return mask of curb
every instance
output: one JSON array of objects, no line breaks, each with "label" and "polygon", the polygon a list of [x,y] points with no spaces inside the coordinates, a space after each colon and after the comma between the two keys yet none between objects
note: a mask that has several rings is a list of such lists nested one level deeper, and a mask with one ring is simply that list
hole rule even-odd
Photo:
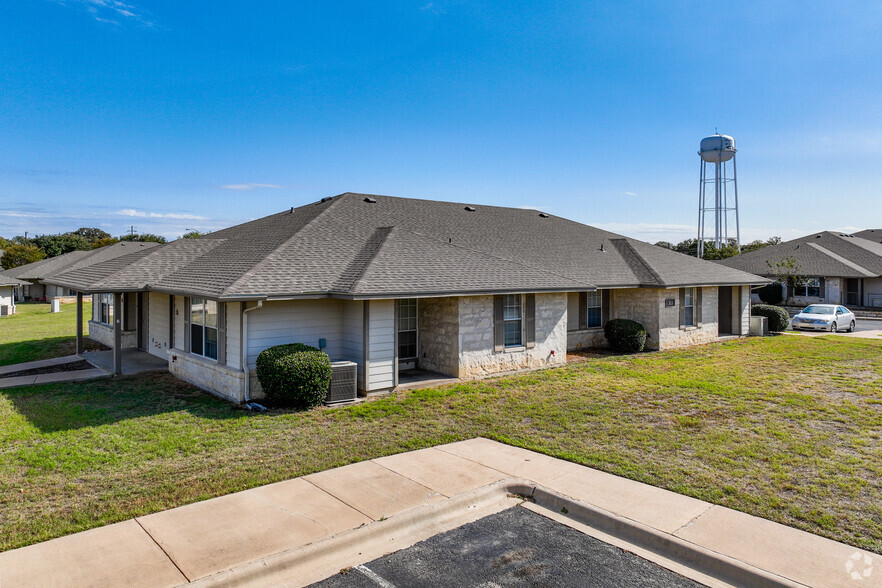
[{"label": "curb", "polygon": [[279,553],[198,579],[181,586],[261,586],[280,583],[304,585],[319,581],[352,566],[365,563],[389,553],[403,549],[439,533],[447,531],[528,501],[553,513],[566,513],[560,515],[641,548],[695,571],[728,584],[761,588],[799,587],[803,585],[637,522],[557,493],[526,479],[509,478],[436,504],[428,505],[394,516],[387,520],[375,521],[304,546]]}]

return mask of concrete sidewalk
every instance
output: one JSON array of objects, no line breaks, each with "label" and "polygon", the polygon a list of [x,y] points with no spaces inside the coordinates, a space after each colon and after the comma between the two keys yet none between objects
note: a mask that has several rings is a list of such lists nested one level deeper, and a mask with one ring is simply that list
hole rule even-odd
[{"label": "concrete sidewalk", "polygon": [[69,381],[75,381],[107,376],[108,372],[99,368],[71,371],[9,377],[5,375],[21,371],[50,367],[82,361],[83,357],[75,355],[61,357],[4,366],[0,366],[0,389],[38,384]]},{"label": "concrete sidewalk", "polygon": [[162,512],[0,554],[0,586],[127,586],[304,585],[515,505],[521,505],[712,586],[743,585],[881,586],[882,557],[769,521],[554,458],[484,439],[471,440],[367,461]]}]

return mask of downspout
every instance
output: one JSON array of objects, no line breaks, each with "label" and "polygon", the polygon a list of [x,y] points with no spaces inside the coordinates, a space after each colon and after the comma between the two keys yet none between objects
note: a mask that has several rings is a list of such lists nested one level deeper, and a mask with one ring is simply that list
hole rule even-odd
[{"label": "downspout", "polygon": [[241,358],[243,372],[245,380],[244,385],[244,404],[250,410],[256,410],[263,411],[267,408],[251,401],[250,394],[250,376],[247,358],[248,338],[248,317],[247,313],[262,308],[263,300],[258,300],[256,307],[247,308],[243,309],[242,314],[243,318],[242,333]]}]

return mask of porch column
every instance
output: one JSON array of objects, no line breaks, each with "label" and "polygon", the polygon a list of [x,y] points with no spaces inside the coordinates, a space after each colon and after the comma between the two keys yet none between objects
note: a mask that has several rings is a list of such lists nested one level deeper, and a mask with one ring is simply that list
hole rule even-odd
[{"label": "porch column", "polygon": [[76,294],[76,354],[78,355],[84,352],[83,329],[83,293],[78,291]]},{"label": "porch column", "polygon": [[114,367],[113,371],[114,375],[118,375],[122,374],[122,357],[121,340],[122,322],[123,318],[122,313],[122,297],[121,293],[117,292],[113,294],[114,298],[114,308],[113,359]]}]

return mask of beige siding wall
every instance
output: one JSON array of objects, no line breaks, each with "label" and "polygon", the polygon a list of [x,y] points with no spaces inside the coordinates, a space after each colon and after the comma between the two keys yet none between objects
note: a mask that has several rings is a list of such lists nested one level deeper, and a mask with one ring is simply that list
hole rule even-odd
[{"label": "beige siding wall", "polygon": [[358,363],[357,389],[365,390],[364,373],[364,321],[363,317],[364,301],[342,301],[342,324],[341,359]]},{"label": "beige siding wall", "polygon": [[327,346],[323,349],[333,360],[342,357],[342,301],[326,299],[291,301],[265,302],[262,308],[248,313],[248,360],[250,368],[254,368],[257,357],[262,350],[279,344],[298,343],[318,347],[320,338],[326,339]]},{"label": "beige siding wall", "polygon": [[226,303],[226,365],[232,369],[241,369],[241,313],[242,303],[237,302]]},{"label": "beige siding wall", "polygon": [[368,356],[367,383],[364,389],[369,392],[392,388],[395,384],[395,373],[397,368],[395,364],[395,319],[394,315],[395,305],[393,300],[373,300],[368,302],[369,306],[368,315],[369,330],[368,335]]},{"label": "beige siding wall", "polygon": [[0,286],[0,306],[7,306],[7,313],[11,315],[15,312],[15,309],[13,293],[13,286]]},{"label": "beige siding wall", "polygon": [[147,346],[147,352],[166,360],[168,351],[171,347],[169,339],[169,296],[164,294],[151,292],[143,294],[148,306],[148,316],[147,327],[148,331]]},{"label": "beige siding wall", "polygon": [[181,296],[174,296],[174,348],[181,350],[185,349],[185,336],[189,336],[185,332],[185,314],[187,310],[185,307],[185,297]]}]

